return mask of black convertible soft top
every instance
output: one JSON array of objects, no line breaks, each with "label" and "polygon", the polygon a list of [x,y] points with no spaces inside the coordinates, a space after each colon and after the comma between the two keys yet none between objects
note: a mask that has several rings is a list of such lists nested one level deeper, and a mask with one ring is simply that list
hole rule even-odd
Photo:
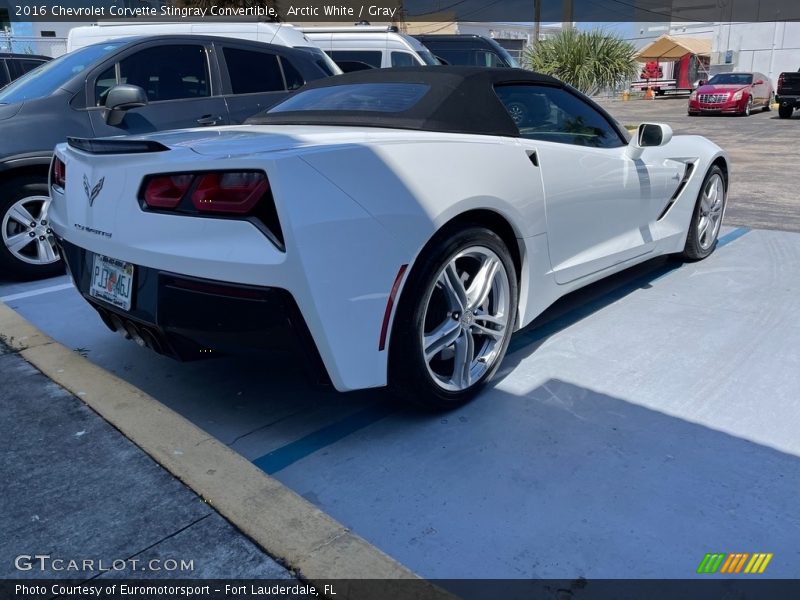
[{"label": "black convertible soft top", "polygon": [[[247,120],[247,124],[294,125],[332,125],[382,127],[458,133],[468,133],[520,137],[520,132],[501,101],[494,91],[496,85],[536,83],[565,88],[563,83],[552,77],[521,69],[452,66],[421,66],[402,68],[364,70],[319,80],[308,84],[286,101],[290,102],[313,90],[347,85],[397,83],[421,84],[429,87],[428,91],[407,110],[396,112],[361,110],[289,110],[278,112],[263,112]],[[600,111],[605,114],[603,110],[592,103]]]}]

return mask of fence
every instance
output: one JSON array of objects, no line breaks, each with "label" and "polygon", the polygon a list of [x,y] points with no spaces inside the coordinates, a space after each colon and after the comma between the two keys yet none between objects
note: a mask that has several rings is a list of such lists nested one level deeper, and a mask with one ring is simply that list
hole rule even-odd
[{"label": "fence", "polygon": [[67,38],[23,36],[14,35],[7,31],[0,31],[0,52],[7,52],[23,54],[35,54],[53,57],[57,57],[65,53],[67,49]]}]

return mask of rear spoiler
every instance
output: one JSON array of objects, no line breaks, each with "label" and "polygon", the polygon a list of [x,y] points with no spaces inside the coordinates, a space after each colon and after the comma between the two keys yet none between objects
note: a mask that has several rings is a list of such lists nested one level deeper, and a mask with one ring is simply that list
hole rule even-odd
[{"label": "rear spoiler", "polygon": [[167,151],[170,149],[159,142],[148,140],[104,139],[96,139],[68,137],[67,142],[70,147],[92,154],[126,154],[160,152]]}]

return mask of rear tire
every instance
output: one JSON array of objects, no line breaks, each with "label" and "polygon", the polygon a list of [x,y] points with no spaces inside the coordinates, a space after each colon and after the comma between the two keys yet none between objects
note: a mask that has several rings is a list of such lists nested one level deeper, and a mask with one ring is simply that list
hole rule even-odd
[{"label": "rear tire", "polygon": [[789,106],[785,106],[781,105],[778,110],[779,118],[786,119],[791,118],[793,113],[793,107]]},{"label": "rear tire", "polygon": [[683,258],[690,261],[702,260],[715,251],[727,201],[727,182],[724,174],[720,167],[715,165],[708,172],[701,187],[691,220],[684,250],[682,254]]},{"label": "rear tire", "polygon": [[0,246],[0,272],[8,273],[17,278],[29,280],[55,276],[63,272],[63,264],[54,243],[54,239],[47,216],[49,200],[47,180],[40,177],[30,176],[16,178],[0,185]]},{"label": "rear tire", "polygon": [[497,234],[483,227],[469,225],[444,231],[431,241],[421,254],[404,287],[394,322],[389,355],[389,389],[396,396],[429,409],[447,410],[463,405],[475,396],[494,375],[506,352],[516,318],[518,293],[516,272],[508,248]]}]

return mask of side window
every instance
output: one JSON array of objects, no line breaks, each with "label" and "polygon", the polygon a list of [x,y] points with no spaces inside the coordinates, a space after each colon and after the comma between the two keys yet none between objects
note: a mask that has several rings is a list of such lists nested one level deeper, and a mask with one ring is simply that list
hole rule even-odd
[{"label": "side window", "polygon": [[9,83],[9,77],[6,71],[5,62],[6,61],[0,60],[0,89]]},{"label": "side window", "polygon": [[95,104],[98,106],[104,106],[107,93],[111,88],[117,84],[115,69],[115,65],[113,65],[98,76],[95,82],[94,90],[95,92]]},{"label": "side window", "polygon": [[280,60],[286,82],[286,86],[288,90],[295,90],[303,86],[306,83],[303,77],[299,72],[286,57],[281,57]]},{"label": "side window", "polygon": [[225,47],[223,52],[229,75],[233,94],[243,94],[282,91],[286,89],[276,55],[270,53]]},{"label": "side window", "polygon": [[475,64],[488,67],[506,67],[505,62],[494,52],[487,50],[476,50],[475,53],[476,58],[475,60]]},{"label": "side window", "polygon": [[205,48],[200,45],[166,45],[144,49],[120,61],[120,82],[136,85],[146,90],[149,102],[205,97],[210,96],[209,72]]},{"label": "side window", "polygon": [[603,115],[577,96],[561,88],[539,85],[508,85],[495,87],[495,91],[519,129],[521,136],[525,138],[599,148],[614,148],[625,144],[619,134]]},{"label": "side window", "polygon": [[411,53],[394,51],[391,54],[391,67],[401,67],[414,66],[418,64],[418,62]]},{"label": "side window", "polygon": [[8,64],[12,80],[20,77],[30,71],[42,65],[44,61],[32,59],[16,59],[8,61]]},{"label": "side window", "polygon": [[375,68],[381,68],[382,62],[382,53],[380,50],[376,51],[338,50],[334,50],[329,53],[333,61],[349,61],[362,62],[370,65]]}]

